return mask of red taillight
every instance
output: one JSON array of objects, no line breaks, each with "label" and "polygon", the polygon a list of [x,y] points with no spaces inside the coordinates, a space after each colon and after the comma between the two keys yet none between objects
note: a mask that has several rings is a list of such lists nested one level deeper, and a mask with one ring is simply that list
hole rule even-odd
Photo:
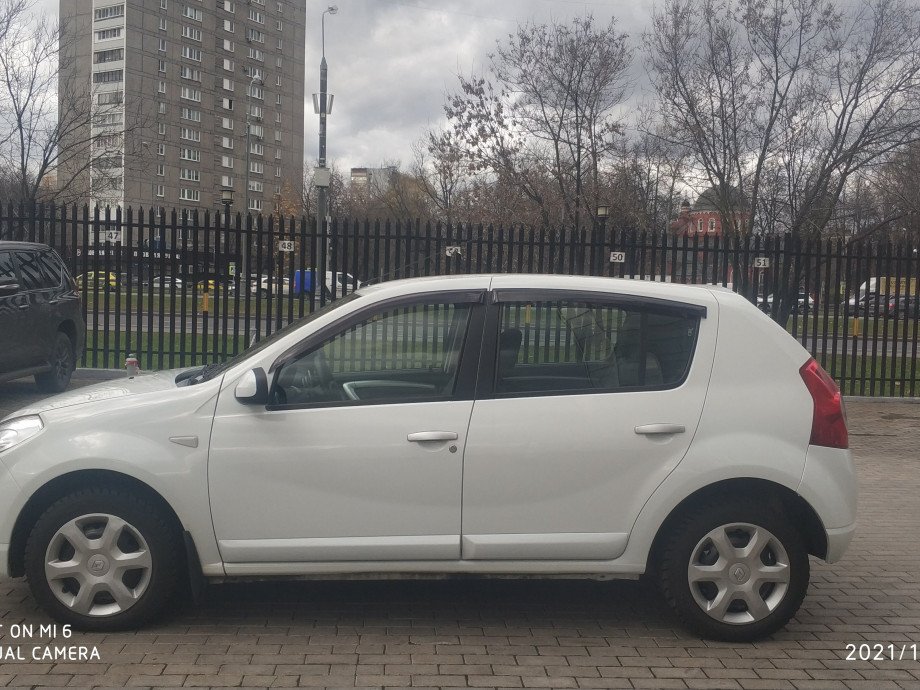
[{"label": "red taillight", "polygon": [[813,358],[800,368],[800,374],[813,399],[814,408],[810,444],[827,447],[844,449],[848,448],[848,433],[841,394],[835,382],[828,374]]}]

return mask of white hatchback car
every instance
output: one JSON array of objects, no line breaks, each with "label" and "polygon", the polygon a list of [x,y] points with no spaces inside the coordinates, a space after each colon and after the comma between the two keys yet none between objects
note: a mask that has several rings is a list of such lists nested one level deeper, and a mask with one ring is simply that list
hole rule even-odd
[{"label": "white hatchback car", "polygon": [[136,627],[161,610],[183,581],[241,577],[461,574],[634,578],[648,572],[683,622],[707,637],[747,641],[776,631],[796,613],[807,591],[810,553],[831,563],[840,558],[854,534],[856,487],[840,393],[830,378],[788,334],[741,297],[717,288],[583,277],[496,275],[403,280],[364,288],[276,334],[226,364],[125,378],[54,397],[9,416],[0,425],[0,575],[26,576],[36,599],[57,619],[90,631]]}]

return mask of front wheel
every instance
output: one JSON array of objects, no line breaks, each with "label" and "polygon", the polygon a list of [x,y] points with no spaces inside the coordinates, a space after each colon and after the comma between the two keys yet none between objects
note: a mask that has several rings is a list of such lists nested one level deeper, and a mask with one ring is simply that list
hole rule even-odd
[{"label": "front wheel", "polygon": [[728,500],[691,510],[672,523],[659,548],[657,562],[659,584],[665,598],[681,620],[690,628],[708,638],[734,642],[751,641],[773,633],[783,627],[797,612],[805,596],[809,580],[808,553],[801,535],[780,513],[766,504],[750,501]]},{"label": "front wheel", "polygon": [[182,558],[178,536],[158,506],[145,499],[119,489],[99,487],[75,492],[57,501],[42,514],[31,531],[26,548],[26,573],[31,590],[38,603],[57,620],[86,631],[110,631],[139,627],[164,609],[176,589]]}]

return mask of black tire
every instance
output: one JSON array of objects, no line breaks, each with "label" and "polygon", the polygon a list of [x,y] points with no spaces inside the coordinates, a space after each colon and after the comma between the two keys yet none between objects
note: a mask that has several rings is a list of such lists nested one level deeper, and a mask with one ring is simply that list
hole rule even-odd
[{"label": "black tire", "polygon": [[[165,610],[175,594],[184,563],[180,532],[167,518],[160,507],[147,499],[118,488],[98,487],[77,491],[60,499],[45,510],[33,527],[27,541],[25,556],[25,570],[30,588],[39,605],[58,621],[85,631],[105,632],[137,628],[148,622]],[[46,554],[59,529],[70,521],[82,516],[102,513],[122,518],[146,540],[151,560],[149,580],[144,591],[129,609],[110,615],[83,615],[74,611],[58,599],[52,591],[45,574]]]},{"label": "black tire", "polygon": [[60,393],[67,389],[75,368],[75,358],[74,345],[68,335],[58,330],[52,347],[50,360],[51,370],[34,376],[35,382],[40,391],[48,393]]},{"label": "black tire", "polygon": [[[731,642],[749,642],[769,635],[779,630],[796,614],[806,594],[810,578],[808,553],[802,535],[778,509],[767,503],[724,495],[719,496],[703,505],[688,510],[667,525],[654,555],[655,576],[664,598],[686,627],[706,638]],[[788,556],[789,566],[789,580],[786,592],[773,611],[759,620],[743,623],[726,623],[708,615],[694,598],[688,576],[688,568],[697,546],[706,535],[720,526],[743,522],[765,529],[774,535]]]}]

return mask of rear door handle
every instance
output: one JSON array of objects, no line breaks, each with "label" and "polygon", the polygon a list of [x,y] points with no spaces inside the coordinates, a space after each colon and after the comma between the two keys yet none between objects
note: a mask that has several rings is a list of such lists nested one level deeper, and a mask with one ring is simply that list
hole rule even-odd
[{"label": "rear door handle", "polygon": [[427,442],[448,441],[457,440],[459,435],[455,432],[443,431],[425,431],[412,433],[407,436],[407,440],[410,442]]},{"label": "rear door handle", "polygon": [[642,435],[669,435],[674,434],[683,433],[687,430],[683,425],[659,423],[655,424],[642,425],[635,427],[635,433]]}]

